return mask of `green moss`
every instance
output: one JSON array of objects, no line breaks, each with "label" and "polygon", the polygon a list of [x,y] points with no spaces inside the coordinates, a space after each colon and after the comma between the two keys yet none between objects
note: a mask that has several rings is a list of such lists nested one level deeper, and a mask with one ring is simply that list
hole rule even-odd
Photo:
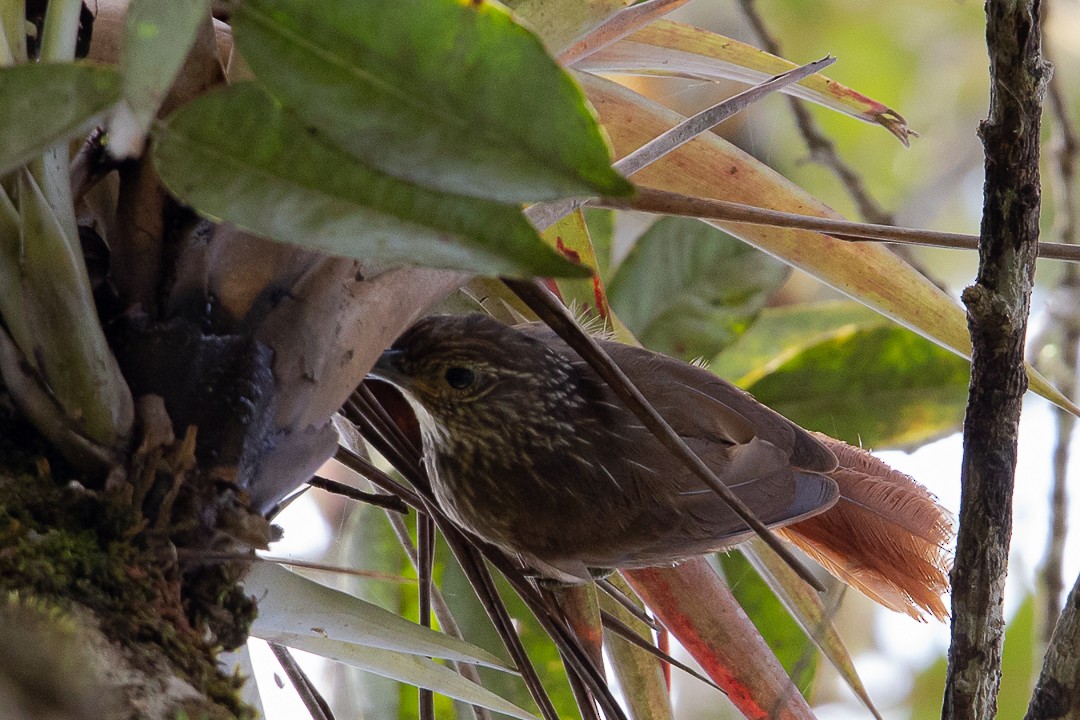
[{"label": "green moss", "polygon": [[235,585],[235,571],[223,564],[212,564],[183,572],[169,530],[151,531],[146,518],[132,507],[130,488],[113,491],[87,489],[82,478],[71,480],[48,468],[65,467],[62,461],[44,463],[41,455],[16,455],[9,464],[5,451],[12,450],[0,416],[0,529],[0,591],[25,599],[32,596],[44,607],[62,610],[77,605],[90,609],[100,622],[102,632],[119,647],[137,656],[131,659],[134,666],[159,667],[166,660],[181,676],[215,702],[215,707],[192,707],[192,717],[246,717],[249,713],[238,697],[241,679],[221,674],[214,659],[220,646],[233,647],[245,640],[255,607]]}]

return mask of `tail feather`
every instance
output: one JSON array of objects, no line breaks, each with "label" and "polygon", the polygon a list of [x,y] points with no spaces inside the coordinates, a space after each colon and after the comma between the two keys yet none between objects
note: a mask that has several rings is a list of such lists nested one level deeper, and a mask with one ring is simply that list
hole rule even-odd
[{"label": "tail feather", "polygon": [[949,588],[948,572],[952,562],[949,552],[953,531],[951,518],[929,491],[907,475],[895,470],[865,451],[818,434],[818,438],[832,449],[839,461],[838,469],[828,474],[839,486],[840,498],[837,504],[821,514],[777,531],[838,577],[887,607],[919,619],[927,612],[942,621],[948,616],[942,596]]}]

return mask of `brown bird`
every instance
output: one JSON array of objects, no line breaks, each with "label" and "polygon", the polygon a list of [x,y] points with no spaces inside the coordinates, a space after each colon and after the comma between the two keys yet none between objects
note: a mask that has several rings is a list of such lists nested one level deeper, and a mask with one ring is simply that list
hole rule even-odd
[{"label": "brown bird", "polygon": [[[540,323],[510,327],[482,315],[432,316],[413,324],[380,358],[371,375],[398,387],[416,414],[424,445],[424,458],[437,500],[450,518],[465,529],[517,556],[534,571],[561,582],[579,583],[614,569],[669,565],[687,557],[732,547],[753,533],[725,502],[665,450],[592,369],[551,330]],[[834,573],[889,607],[920,617],[923,610],[944,618],[940,595],[947,587],[944,547],[952,531],[948,518],[924,488],[860,450],[803,429],[705,369],[643,349],[599,339],[604,349],[702,460],[767,525],[778,529]]]}]

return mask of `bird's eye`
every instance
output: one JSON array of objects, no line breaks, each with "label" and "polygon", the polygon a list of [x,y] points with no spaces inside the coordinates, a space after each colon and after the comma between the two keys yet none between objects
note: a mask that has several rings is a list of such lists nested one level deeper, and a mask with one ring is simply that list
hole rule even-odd
[{"label": "bird's eye", "polygon": [[476,378],[475,372],[469,368],[461,367],[449,367],[445,373],[445,380],[452,388],[460,390],[468,387],[474,383]]}]

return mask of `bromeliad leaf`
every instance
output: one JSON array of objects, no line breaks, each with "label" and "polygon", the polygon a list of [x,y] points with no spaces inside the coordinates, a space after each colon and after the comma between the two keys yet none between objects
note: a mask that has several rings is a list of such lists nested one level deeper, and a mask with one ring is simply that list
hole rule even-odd
[{"label": "bromeliad leaf", "polygon": [[609,296],[613,309],[641,341],[650,348],[689,359],[712,356],[737,338],[763,306],[766,300],[785,280],[790,270],[784,265],[715,228],[693,219],[665,218],[654,224],[638,241],[617,270],[609,288]]},{"label": "bromeliad leaf", "polygon": [[33,63],[0,68],[0,176],[10,172],[57,143],[65,141],[92,127],[94,120],[114,104],[120,96],[120,78],[114,69],[82,63],[64,64],[46,64]]},{"label": "bromeliad leaf", "polygon": [[441,191],[511,202],[534,202],[575,195],[628,195],[633,187],[610,167],[610,150],[579,88],[546,52],[541,41],[493,4],[437,0],[339,0],[311,3],[300,0],[250,0],[239,7],[232,23],[239,48],[260,82],[292,110],[349,153],[385,173]]},{"label": "bromeliad leaf", "polygon": [[[756,84],[770,77],[794,69],[797,65],[747,44],[692,26],[662,19],[649,24],[632,35],[589,56],[573,67],[593,73],[678,77],[714,80],[729,79]],[[817,103],[869,123],[879,124],[893,134],[906,146],[914,133],[901,115],[891,108],[818,73],[780,91]]]},{"label": "bromeliad leaf", "polygon": [[[801,627],[806,637],[810,637],[843,680],[877,720],[881,720],[881,715],[874,705],[832,620],[832,608],[827,608],[821,596],[811,588],[772,552],[766,549],[763,542],[752,540],[739,548],[743,557],[757,572],[759,577],[774,593],[773,597],[783,604],[789,614],[787,622],[795,621]],[[752,615],[759,626],[763,624],[756,615]]]},{"label": "bromeliad leaf", "polygon": [[754,381],[742,383],[758,399],[804,427],[820,430],[851,443],[880,448],[917,445],[958,429],[963,419],[968,387],[969,363],[910,331],[890,323],[878,326],[844,328],[787,356],[781,356],[761,370]]},{"label": "bromeliad leaf", "polygon": [[343,645],[390,650],[398,653],[417,654],[478,664],[506,670],[506,664],[487,651],[466,642],[408,621],[396,614],[348,594],[306,579],[271,562],[261,562],[254,565],[244,582],[246,592],[259,597],[259,615],[252,627],[252,634],[269,641],[281,642],[295,647],[299,637],[315,637]]},{"label": "bromeliad leaf", "polygon": [[757,378],[760,370],[781,355],[789,356],[808,346],[821,341],[842,328],[881,326],[890,323],[886,318],[866,306],[851,300],[826,300],[763,309],[749,329],[733,344],[725,349],[708,363],[710,370],[721,377],[744,386]]},{"label": "bromeliad leaf", "polygon": [[209,20],[210,0],[175,0],[163,3],[152,0],[132,0],[126,15],[121,61],[123,102],[110,127],[110,149],[115,157],[130,157],[141,150],[141,143],[192,45],[200,22]]},{"label": "bromeliad leaf", "polygon": [[807,636],[762,579],[740,553],[724,553],[717,556],[728,585],[736,598],[791,678],[796,687],[807,697],[817,669],[818,660],[816,650]]},{"label": "bromeliad leaf", "polygon": [[157,130],[154,151],[155,165],[164,183],[176,195],[206,215],[232,223],[263,236],[340,255],[493,274],[561,276],[587,276],[588,269],[574,265],[546,246],[515,206],[427,190],[387,176],[338,151],[252,83],[235,85],[206,95],[171,115]]},{"label": "bromeliad leaf", "polygon": [[378,648],[351,646],[315,636],[303,636],[282,644],[356,667],[375,674],[434,691],[469,704],[487,708],[511,717],[523,720],[536,720],[536,716],[483,687],[468,680],[452,670],[426,657],[395,652]]}]

